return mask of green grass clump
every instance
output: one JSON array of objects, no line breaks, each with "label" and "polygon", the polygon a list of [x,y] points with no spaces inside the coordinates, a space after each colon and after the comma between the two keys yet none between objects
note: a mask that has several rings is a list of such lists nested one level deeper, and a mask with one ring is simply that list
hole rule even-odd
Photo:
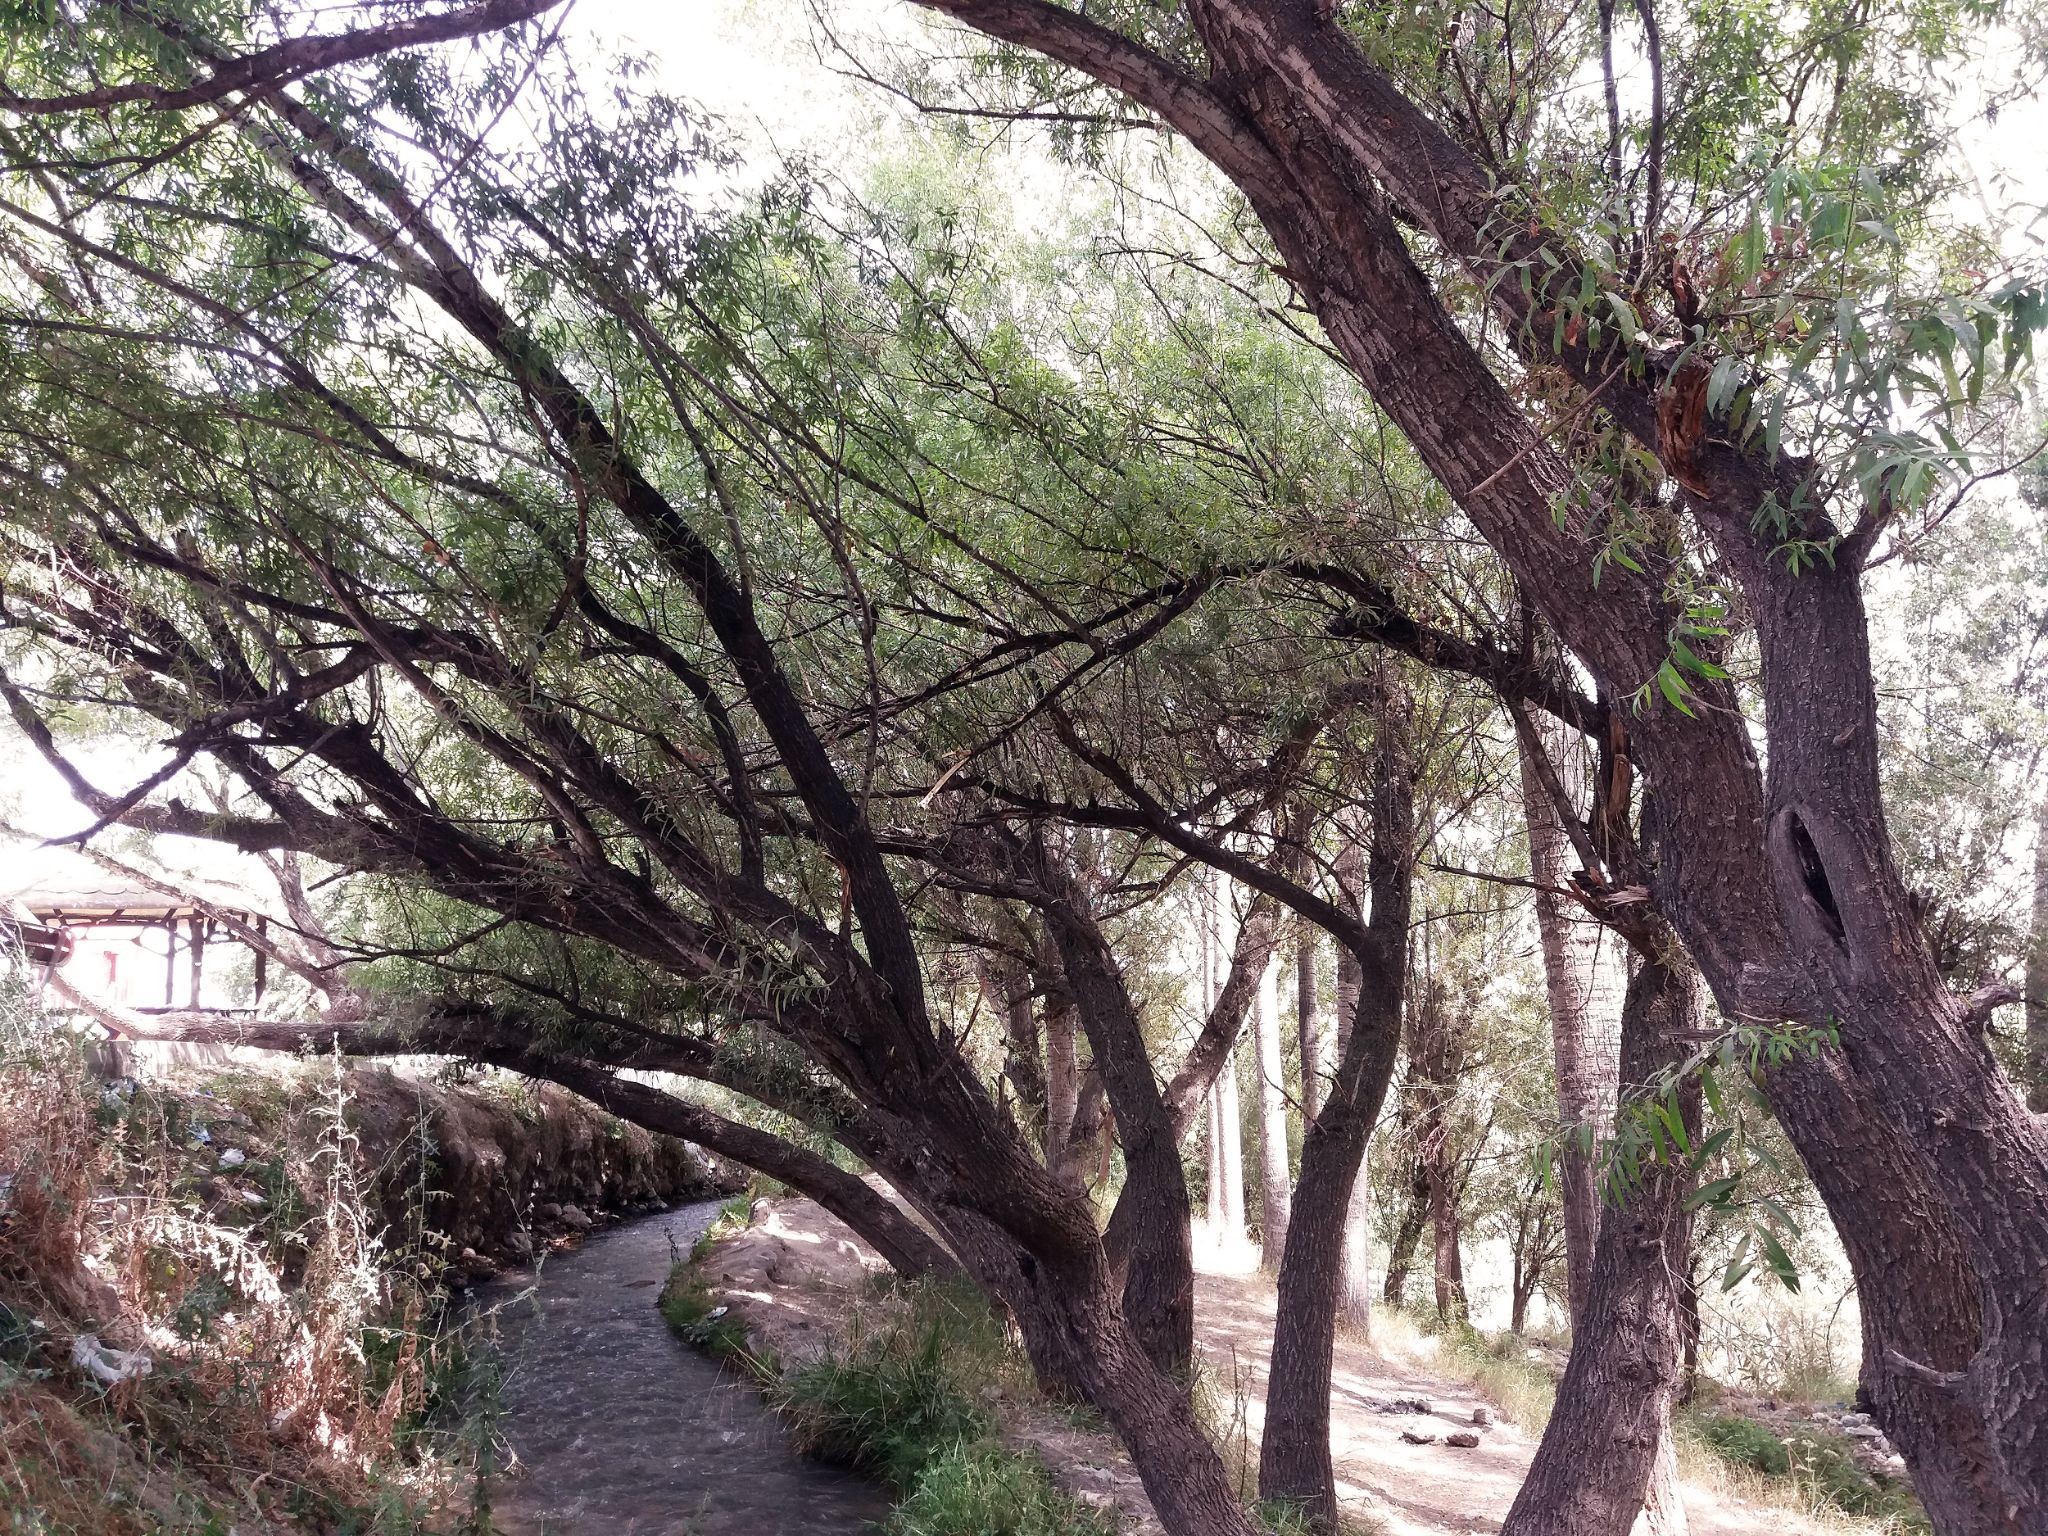
[{"label": "green grass clump", "polygon": [[800,1447],[813,1457],[878,1475],[899,1491],[911,1494],[928,1465],[960,1447],[987,1440],[993,1428],[968,1366],[947,1347],[962,1327],[950,1310],[925,1305],[858,1338],[845,1353],[829,1353],[784,1375],[774,1392],[775,1401],[795,1427]]},{"label": "green grass clump", "polygon": [[1848,1514],[1893,1522],[1898,1529],[1922,1531],[1932,1529],[1923,1508],[1907,1484],[1869,1474],[1855,1459],[1845,1438],[1819,1431],[1794,1436],[1786,1442],[1792,1476],[1821,1499]]},{"label": "green grass clump", "polygon": [[752,1362],[746,1330],[739,1320],[726,1312],[686,1263],[675,1266],[658,1299],[659,1309],[672,1331],[686,1342],[718,1358]]},{"label": "green grass clump", "polygon": [[1738,1415],[1723,1414],[1703,1417],[1693,1422],[1692,1429],[1697,1438],[1719,1457],[1730,1464],[1773,1476],[1787,1475],[1790,1470],[1790,1457],[1784,1441],[1766,1425]]},{"label": "green grass clump", "polygon": [[883,1529],[887,1536],[1114,1536],[1119,1527],[1113,1517],[1061,1492],[1037,1461],[986,1441],[976,1444],[956,1442],[928,1459]]}]

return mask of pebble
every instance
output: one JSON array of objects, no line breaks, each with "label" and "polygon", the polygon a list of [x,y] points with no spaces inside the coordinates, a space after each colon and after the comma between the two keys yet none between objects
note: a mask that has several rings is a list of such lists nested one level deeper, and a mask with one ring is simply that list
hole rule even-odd
[{"label": "pebble", "polygon": [[1462,1431],[1446,1435],[1444,1442],[1446,1446],[1464,1449],[1476,1448],[1480,1444],[1479,1436],[1469,1431]]},{"label": "pebble", "polygon": [[594,1225],[593,1219],[578,1206],[572,1204],[563,1206],[559,1209],[558,1218],[563,1224],[579,1232],[587,1231]]},{"label": "pebble", "polygon": [[1473,1408],[1470,1421],[1473,1426],[1483,1428],[1488,1426],[1492,1423],[1489,1411],[1485,1406]]}]

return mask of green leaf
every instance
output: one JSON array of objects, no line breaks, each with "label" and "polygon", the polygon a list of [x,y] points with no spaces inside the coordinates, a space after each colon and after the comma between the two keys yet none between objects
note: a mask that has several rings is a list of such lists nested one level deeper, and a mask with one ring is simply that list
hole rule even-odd
[{"label": "green leaf", "polygon": [[1740,1183],[1739,1176],[1728,1176],[1699,1187],[1685,1200],[1685,1209],[1696,1210],[1706,1206],[1725,1204],[1729,1195]]},{"label": "green leaf", "polygon": [[1797,1293],[1800,1289],[1800,1279],[1796,1266],[1776,1237],[1767,1231],[1758,1233],[1770,1270],[1787,1290]]}]

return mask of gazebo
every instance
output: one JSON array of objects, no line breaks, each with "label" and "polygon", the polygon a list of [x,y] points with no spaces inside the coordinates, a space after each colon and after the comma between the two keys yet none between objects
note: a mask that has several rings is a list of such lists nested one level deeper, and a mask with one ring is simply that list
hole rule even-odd
[{"label": "gazebo", "polygon": [[[184,1009],[230,1011],[208,1001],[205,967],[210,944],[241,941],[237,930],[263,936],[269,918],[252,908],[248,895],[222,888],[150,882],[109,870],[75,855],[0,899],[0,928],[46,976],[59,972],[76,991],[97,1002],[145,1013]],[[254,945],[254,1004],[260,1006],[267,983],[267,953]]]}]

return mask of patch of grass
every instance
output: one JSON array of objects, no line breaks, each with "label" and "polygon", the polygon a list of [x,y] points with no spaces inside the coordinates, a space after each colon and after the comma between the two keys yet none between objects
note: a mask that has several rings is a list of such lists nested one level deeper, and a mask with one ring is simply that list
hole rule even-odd
[{"label": "patch of grass", "polygon": [[684,1341],[720,1359],[731,1359],[752,1365],[760,1363],[748,1348],[748,1336],[744,1326],[721,1305],[687,1263],[676,1265],[658,1298],[659,1309],[672,1331]]},{"label": "patch of grass", "polygon": [[1855,1459],[1848,1439],[1816,1428],[1781,1438],[1769,1425],[1736,1414],[1694,1414],[1679,1418],[1680,1442],[1703,1448],[1713,1460],[1744,1477],[1754,1494],[1766,1500],[1826,1516],[1846,1516],[1903,1535],[1931,1530],[1924,1510],[1906,1482],[1870,1475]]},{"label": "patch of grass", "polygon": [[974,1337],[984,1327],[944,1287],[904,1288],[899,1309],[885,1310],[877,1321],[855,1316],[860,1327],[843,1351],[832,1351],[783,1375],[770,1395],[795,1427],[799,1445],[808,1455],[875,1474],[903,1494],[911,1493],[928,1464],[960,1447],[988,1440],[994,1427],[981,1392],[987,1342]]},{"label": "patch of grass", "polygon": [[882,1528],[887,1536],[1114,1536],[1119,1528],[1114,1516],[1061,1492],[1039,1462],[988,1441],[978,1443],[956,1442],[928,1459],[902,1501]]},{"label": "patch of grass", "polygon": [[1771,1476],[1783,1476],[1790,1472],[1790,1457],[1784,1441],[1766,1425],[1738,1415],[1716,1414],[1690,1421],[1690,1432],[1713,1453],[1731,1465],[1750,1469]]},{"label": "patch of grass", "polygon": [[[1270,1536],[1315,1536],[1317,1528],[1300,1504],[1287,1500],[1261,1500],[1253,1506],[1252,1513],[1261,1531]],[[1384,1536],[1385,1527],[1377,1519],[1339,1514],[1339,1536]]]}]

